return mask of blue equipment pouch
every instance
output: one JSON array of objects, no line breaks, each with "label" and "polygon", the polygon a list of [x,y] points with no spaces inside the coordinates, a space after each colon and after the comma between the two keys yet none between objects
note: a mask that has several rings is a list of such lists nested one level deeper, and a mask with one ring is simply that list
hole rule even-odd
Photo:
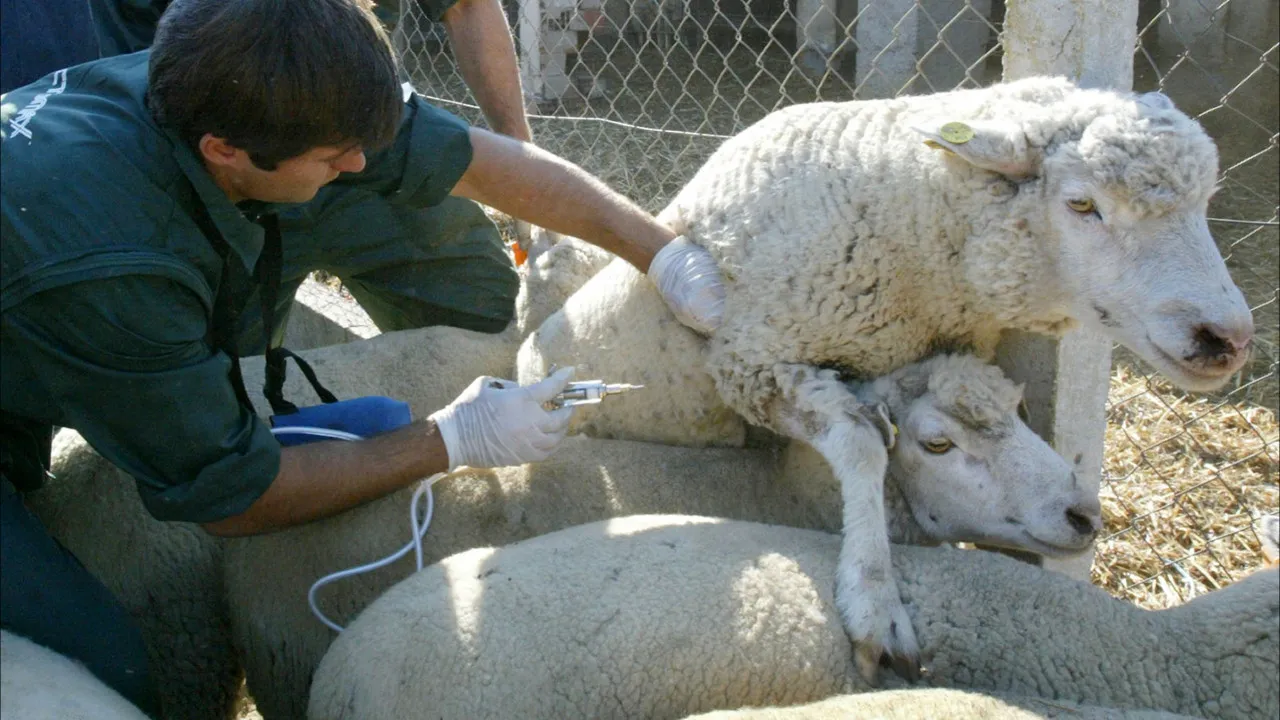
[{"label": "blue equipment pouch", "polygon": [[[320,428],[343,431],[363,438],[387,432],[409,424],[412,420],[408,403],[381,396],[367,396],[352,399],[299,408],[296,412],[284,415],[274,415],[269,419],[273,428],[303,427]],[[323,440],[327,438],[295,432],[286,432],[275,435],[282,446],[300,445]]]}]

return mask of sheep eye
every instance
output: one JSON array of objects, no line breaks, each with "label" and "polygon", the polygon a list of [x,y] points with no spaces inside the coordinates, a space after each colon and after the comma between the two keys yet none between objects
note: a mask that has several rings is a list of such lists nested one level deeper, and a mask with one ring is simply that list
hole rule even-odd
[{"label": "sheep eye", "polygon": [[954,447],[954,443],[944,437],[920,442],[921,446],[928,452],[934,454],[944,454]]},{"label": "sheep eye", "polygon": [[1092,199],[1085,198],[1081,199],[1074,199],[1066,201],[1068,206],[1072,211],[1081,214],[1092,214],[1096,212],[1096,206]]}]

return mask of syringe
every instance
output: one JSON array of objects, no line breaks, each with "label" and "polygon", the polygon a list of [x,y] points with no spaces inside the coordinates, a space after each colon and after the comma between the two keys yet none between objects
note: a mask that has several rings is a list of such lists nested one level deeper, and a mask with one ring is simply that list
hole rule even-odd
[{"label": "syringe", "polygon": [[555,408],[600,403],[606,396],[620,394],[643,388],[643,385],[635,385],[624,383],[606,383],[602,380],[573,381],[549,403]]}]

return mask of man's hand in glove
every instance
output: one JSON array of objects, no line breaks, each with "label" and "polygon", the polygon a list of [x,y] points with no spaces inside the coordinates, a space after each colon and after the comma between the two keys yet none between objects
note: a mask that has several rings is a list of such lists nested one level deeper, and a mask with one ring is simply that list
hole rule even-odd
[{"label": "man's hand in glove", "polygon": [[647,274],[658,288],[661,295],[679,321],[700,333],[710,335],[720,326],[723,316],[726,291],[718,265],[708,251],[681,236],[671,241],[655,255]]},{"label": "man's hand in glove", "polygon": [[481,467],[500,467],[540,461],[548,457],[565,437],[573,406],[549,411],[542,406],[563,390],[572,377],[573,367],[566,367],[535,384],[523,387],[512,381],[485,376],[479,377],[450,404],[429,417],[436,425],[447,449],[450,472],[460,466]]}]

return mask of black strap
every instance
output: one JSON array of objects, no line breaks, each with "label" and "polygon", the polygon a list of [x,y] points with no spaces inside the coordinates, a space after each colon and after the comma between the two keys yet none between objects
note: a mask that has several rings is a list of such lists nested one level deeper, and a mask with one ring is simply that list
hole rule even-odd
[{"label": "black strap", "polygon": [[[275,312],[282,276],[283,254],[281,234],[277,215],[272,213],[262,216],[260,223],[264,229],[264,248],[252,274],[260,290],[263,332],[266,343],[264,383],[263,392],[276,416],[297,413],[298,407],[283,397],[287,358],[293,358],[324,404],[337,402],[337,397],[320,383],[315,372],[307,362],[292,352],[276,344],[274,340]],[[210,335],[214,345],[228,354],[232,362],[230,377],[239,402],[249,409],[253,408],[244,384],[238,356],[232,342],[240,313],[240,308],[232,308],[228,278],[230,248],[202,205],[197,213],[196,221],[224,259],[223,275],[215,300],[214,320]]]},{"label": "black strap", "polygon": [[211,243],[222,260],[221,276],[214,300],[213,316],[206,339],[212,347],[222,349],[231,359],[231,369],[229,377],[239,404],[252,412],[253,406],[244,383],[238,356],[234,350],[233,339],[240,309],[231,303],[232,285],[230,279],[231,249],[210,217],[205,207],[198,202],[194,220]]},{"label": "black strap", "polygon": [[308,363],[292,352],[276,344],[273,339],[274,319],[282,272],[283,257],[282,238],[277,214],[271,213],[260,219],[265,232],[263,253],[255,268],[255,277],[261,289],[262,315],[263,328],[266,341],[264,394],[276,415],[286,415],[298,412],[297,406],[283,398],[283,386],[286,375],[286,358],[293,358],[322,401],[326,403],[337,403],[337,398],[326,388],[321,385],[314,371]]}]

